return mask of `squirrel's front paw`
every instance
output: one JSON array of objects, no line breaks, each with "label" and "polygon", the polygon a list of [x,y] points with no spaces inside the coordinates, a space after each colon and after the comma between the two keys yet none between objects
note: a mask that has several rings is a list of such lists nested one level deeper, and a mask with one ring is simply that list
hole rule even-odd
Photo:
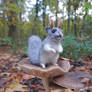
[{"label": "squirrel's front paw", "polygon": [[55,53],[56,53],[56,50],[52,48],[51,47],[51,46],[47,44],[44,46],[44,50],[50,52],[48,51]]},{"label": "squirrel's front paw", "polygon": [[56,53],[56,50],[52,49],[51,48],[51,52]]}]

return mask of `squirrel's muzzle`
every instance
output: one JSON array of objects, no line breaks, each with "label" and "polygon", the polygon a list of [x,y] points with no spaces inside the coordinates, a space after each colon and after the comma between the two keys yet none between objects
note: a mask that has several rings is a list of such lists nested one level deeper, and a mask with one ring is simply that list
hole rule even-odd
[{"label": "squirrel's muzzle", "polygon": [[63,36],[59,35],[55,37],[60,38]]}]

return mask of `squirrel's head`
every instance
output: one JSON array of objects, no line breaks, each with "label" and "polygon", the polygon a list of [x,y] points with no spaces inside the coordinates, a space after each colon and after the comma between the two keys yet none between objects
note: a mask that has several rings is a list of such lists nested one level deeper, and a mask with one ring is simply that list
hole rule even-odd
[{"label": "squirrel's head", "polygon": [[48,34],[49,37],[53,39],[60,40],[63,38],[63,30],[61,28],[61,21],[58,21],[58,27],[53,27],[54,25],[54,23],[51,19],[49,22],[50,27],[47,27],[46,30]]}]

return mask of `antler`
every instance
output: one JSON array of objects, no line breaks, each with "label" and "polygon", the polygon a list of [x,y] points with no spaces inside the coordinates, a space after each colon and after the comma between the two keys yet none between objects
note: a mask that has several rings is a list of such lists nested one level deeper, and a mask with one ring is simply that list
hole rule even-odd
[{"label": "antler", "polygon": [[53,20],[49,19],[49,24],[51,28],[52,26],[53,28],[54,24]]},{"label": "antler", "polygon": [[62,24],[61,19],[58,19],[58,27],[61,28],[62,26]]}]

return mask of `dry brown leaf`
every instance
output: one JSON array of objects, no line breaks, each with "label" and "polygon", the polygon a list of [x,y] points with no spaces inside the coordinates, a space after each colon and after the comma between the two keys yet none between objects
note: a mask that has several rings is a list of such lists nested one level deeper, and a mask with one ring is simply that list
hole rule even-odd
[{"label": "dry brown leaf", "polygon": [[4,92],[4,88],[0,88],[0,92]]},{"label": "dry brown leaf", "polygon": [[25,89],[23,88],[25,87],[27,87],[20,84],[11,84],[8,88],[7,87],[5,92],[12,92],[19,91],[23,91],[24,92],[29,90]]},{"label": "dry brown leaf", "polygon": [[27,80],[35,77],[36,76],[30,75],[25,74],[23,77],[23,79],[26,79]]}]

